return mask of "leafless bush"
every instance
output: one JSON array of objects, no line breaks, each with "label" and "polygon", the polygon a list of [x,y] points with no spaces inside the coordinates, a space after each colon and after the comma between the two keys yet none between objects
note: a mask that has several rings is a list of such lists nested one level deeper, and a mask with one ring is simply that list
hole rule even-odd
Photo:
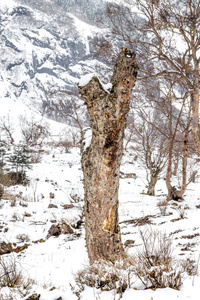
[{"label": "leafless bush", "polygon": [[21,242],[29,242],[30,241],[30,237],[26,234],[19,234],[15,237]]},{"label": "leafless bush", "polygon": [[79,147],[80,145],[81,134],[80,133],[77,127],[75,126],[74,128],[70,128],[70,127],[67,129],[62,131],[61,134],[62,134],[59,141],[57,142],[55,146],[59,147],[63,147],[65,150],[67,154],[71,148],[75,147]]},{"label": "leafless bush", "polygon": [[172,241],[164,232],[164,234],[157,231],[148,230],[144,231],[145,232],[140,231],[140,235],[143,243],[143,250],[138,254],[136,264],[134,270],[135,275],[142,281],[146,288],[154,288],[152,289],[160,288],[164,288],[169,287],[175,289],[179,289],[182,283],[184,270],[180,262],[175,260],[172,254]]},{"label": "leafless bush", "polygon": [[71,199],[70,200],[71,203],[78,203],[82,201],[83,201],[83,200],[80,194],[78,194],[72,191],[70,194]]},{"label": "leafless bush", "polygon": [[37,145],[41,146],[44,140],[49,134],[49,130],[47,125],[43,124],[41,123],[43,122],[37,122],[32,118],[33,119],[29,119],[24,116],[20,116],[20,125],[22,134],[26,145],[33,146]]},{"label": "leafless bush", "polygon": [[168,201],[166,200],[162,200],[164,201],[159,201],[157,204],[157,206],[159,209],[162,216],[165,216],[166,214],[167,209],[168,205]]},{"label": "leafless bush", "polygon": [[63,147],[64,148],[66,153],[69,153],[70,152],[70,148],[74,147],[73,146],[73,143],[71,141],[67,140],[63,140],[59,141],[56,145],[58,147]]},{"label": "leafless bush", "polygon": [[12,216],[12,221],[15,222],[20,220],[20,217],[18,213],[17,215],[16,211]]},{"label": "leafless bush", "polygon": [[10,257],[12,258],[6,260],[1,257],[0,258],[0,286],[2,287],[6,287],[6,286],[10,287],[14,287],[19,285],[22,284],[23,280],[23,279],[20,268],[19,267],[14,257]]},{"label": "leafless bush", "polygon": [[197,265],[195,261],[189,258],[186,259],[186,260],[182,262],[183,269],[184,269],[186,273],[190,276],[196,276],[198,273],[198,265],[199,261],[198,261]]},{"label": "leafless bush", "polygon": [[180,218],[183,219],[185,218],[185,214],[187,208],[188,210],[187,206],[184,206],[184,207],[180,205],[179,205],[177,210]]},{"label": "leafless bush", "polygon": [[0,120],[0,125],[1,133],[5,136],[6,140],[9,144],[14,144],[14,140],[13,136],[14,130],[14,125],[10,119],[9,115],[6,117],[2,117]]},{"label": "leafless bush", "polygon": [[19,263],[14,256],[14,255],[11,256],[4,259],[1,255],[0,258],[0,291],[2,287],[7,287],[12,288],[14,289],[9,289],[9,294],[4,295],[2,299],[1,296],[1,292],[0,295],[0,299],[5,300],[21,299],[27,296],[30,292],[33,286],[36,282],[30,278],[24,277],[24,275],[22,271],[22,268]]},{"label": "leafless bush", "polygon": [[75,281],[79,289],[74,292],[80,296],[80,294],[84,289],[84,285],[91,286],[89,287],[94,287],[103,291],[115,290],[117,294],[118,293],[122,295],[122,294],[127,288],[131,286],[131,281],[132,271],[133,265],[132,267],[132,263],[129,259],[126,261],[113,263],[101,260],[97,261],[91,266],[89,266],[75,274]]},{"label": "leafless bush", "polygon": [[42,150],[36,150],[30,149],[31,161],[31,163],[40,163],[42,159],[42,153],[46,152],[45,151],[41,149]]}]

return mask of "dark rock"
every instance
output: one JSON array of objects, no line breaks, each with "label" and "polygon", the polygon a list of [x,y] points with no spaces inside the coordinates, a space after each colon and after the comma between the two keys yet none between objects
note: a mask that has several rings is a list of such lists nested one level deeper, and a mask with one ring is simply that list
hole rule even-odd
[{"label": "dark rock", "polygon": [[120,178],[125,179],[136,179],[137,177],[138,176],[134,173],[126,173],[120,172]]},{"label": "dark rock", "polygon": [[12,252],[18,253],[28,248],[29,245],[28,244],[24,244],[23,246],[16,247],[16,244],[14,244],[2,242],[1,244],[0,242],[0,255],[8,254]]},{"label": "dark rock", "polygon": [[51,223],[56,223],[56,220],[50,220]]},{"label": "dark rock", "polygon": [[11,244],[6,244],[5,242],[1,242],[0,245],[0,255],[11,253],[12,249],[12,248]]},{"label": "dark rock", "polygon": [[55,198],[55,194],[51,192],[50,193],[50,198],[53,199]]},{"label": "dark rock", "polygon": [[140,218],[133,219],[120,222],[122,223],[129,224],[133,224],[133,226],[139,226],[148,224],[152,224],[152,222],[149,218],[151,217],[152,218],[156,216],[150,215],[148,216],[147,216]]},{"label": "dark rock", "polygon": [[56,225],[52,225],[49,230],[47,237],[48,238],[52,236],[56,236],[57,237],[61,234],[73,234],[74,232],[70,225],[66,223],[63,220],[62,223],[60,223]]},{"label": "dark rock", "polygon": [[35,294],[37,293],[33,294],[27,298],[25,299],[28,300],[39,300],[40,298],[40,294]]},{"label": "dark rock", "polygon": [[31,214],[25,212],[24,215],[24,217],[31,217]]},{"label": "dark rock", "polygon": [[74,207],[74,205],[72,204],[66,204],[61,206],[65,209],[69,209]]},{"label": "dark rock", "polygon": [[125,247],[132,246],[136,243],[135,242],[134,240],[126,240],[125,244],[124,242]]},{"label": "dark rock", "polygon": [[53,204],[49,204],[48,208],[58,208],[58,206]]}]

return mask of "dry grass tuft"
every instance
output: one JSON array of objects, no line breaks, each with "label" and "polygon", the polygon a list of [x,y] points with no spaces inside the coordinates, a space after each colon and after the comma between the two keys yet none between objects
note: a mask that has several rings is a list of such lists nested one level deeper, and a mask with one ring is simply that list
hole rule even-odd
[{"label": "dry grass tuft", "polygon": [[169,287],[178,290],[182,284],[184,270],[180,262],[174,259],[172,251],[172,241],[167,235],[160,232],[147,229],[148,230],[142,231],[140,229],[140,235],[143,243],[143,247],[142,251],[138,253],[134,270],[135,275],[140,279],[146,288],[153,288],[151,289],[164,288]]},{"label": "dry grass tuft", "polygon": [[157,206],[159,209],[162,216],[166,216],[167,209],[168,205],[168,201],[166,200],[162,200],[164,201],[159,201],[157,204]]},{"label": "dry grass tuft", "polygon": [[89,266],[75,274],[75,281],[78,288],[79,289],[71,288],[79,298],[81,293],[84,289],[84,286],[94,287],[103,291],[107,291],[114,290],[121,296],[126,289],[131,286],[131,278],[133,274],[132,270],[133,268],[133,262],[129,259],[114,263],[110,262],[101,260],[95,262],[93,265]]}]

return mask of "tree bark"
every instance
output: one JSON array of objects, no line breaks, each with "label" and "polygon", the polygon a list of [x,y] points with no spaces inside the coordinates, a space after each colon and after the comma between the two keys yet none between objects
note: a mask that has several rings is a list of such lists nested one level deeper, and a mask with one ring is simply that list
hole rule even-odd
[{"label": "tree bark", "polygon": [[195,93],[194,91],[191,95],[191,103],[193,111],[192,129],[193,138],[195,147],[198,154],[200,157],[200,138],[199,121],[199,89],[197,86]]},{"label": "tree bark", "polygon": [[161,171],[158,167],[158,170],[157,168],[150,171],[151,175],[150,173],[150,179],[148,185],[147,195],[154,196],[155,196],[155,187],[158,180],[158,177]]},{"label": "tree bark", "polygon": [[[190,126],[191,122],[191,108],[190,106],[189,110],[186,127],[184,129],[184,135],[182,159],[182,183],[181,188],[182,189],[178,190],[173,186],[172,188],[171,182],[172,166],[173,144],[173,138],[169,138],[169,152],[168,165],[166,179],[166,183],[168,191],[168,195],[167,200],[183,200],[183,194],[185,193],[187,186],[187,169],[188,153],[189,133]],[[172,124],[170,123],[170,137],[171,135],[171,131],[172,127],[171,126]]]},{"label": "tree bark", "polygon": [[185,193],[187,186],[187,171],[188,153],[189,135],[190,126],[191,122],[191,108],[190,106],[188,117],[186,126],[184,130],[184,141],[182,162],[182,185],[180,191],[177,192],[179,199],[183,199],[183,194]]},{"label": "tree bark", "polygon": [[78,86],[79,90],[86,105],[90,117],[92,132],[92,138],[90,146],[82,153],[82,167],[84,179],[85,222],[86,241],[89,259],[91,264],[96,260],[101,259],[114,261],[124,255],[119,225],[118,214],[118,200],[119,178],[120,167],[123,151],[123,145],[124,129],[126,125],[126,119],[129,109],[129,104],[132,91],[136,80],[138,67],[135,58],[135,53],[132,53],[125,48],[123,48],[118,57],[115,65],[113,75],[111,79],[112,87],[110,93],[106,92],[97,77],[93,77],[85,86]]},{"label": "tree bark", "polygon": [[172,192],[173,188],[171,184],[172,165],[173,146],[173,142],[171,136],[169,139],[169,146],[168,161],[166,177],[166,184],[168,192],[167,200],[169,201],[169,200],[173,199]]}]

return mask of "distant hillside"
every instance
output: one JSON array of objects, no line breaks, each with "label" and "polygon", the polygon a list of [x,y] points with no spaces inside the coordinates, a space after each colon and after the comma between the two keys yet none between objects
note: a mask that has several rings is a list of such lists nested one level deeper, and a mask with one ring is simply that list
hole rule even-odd
[{"label": "distant hillside", "polygon": [[41,1],[25,0],[1,0],[0,5],[0,84],[0,100],[3,104],[9,98],[22,103],[35,111],[55,119],[55,114],[51,114],[52,93],[55,101],[57,91],[65,91],[65,100],[71,101],[70,94],[75,91],[78,80],[81,75],[94,71],[103,75],[109,68],[104,62],[97,59],[94,54],[92,43],[95,36],[100,36],[106,34],[106,29],[99,28],[95,21],[99,15],[103,13],[105,2],[101,0],[95,1],[89,0],[45,0]]}]

